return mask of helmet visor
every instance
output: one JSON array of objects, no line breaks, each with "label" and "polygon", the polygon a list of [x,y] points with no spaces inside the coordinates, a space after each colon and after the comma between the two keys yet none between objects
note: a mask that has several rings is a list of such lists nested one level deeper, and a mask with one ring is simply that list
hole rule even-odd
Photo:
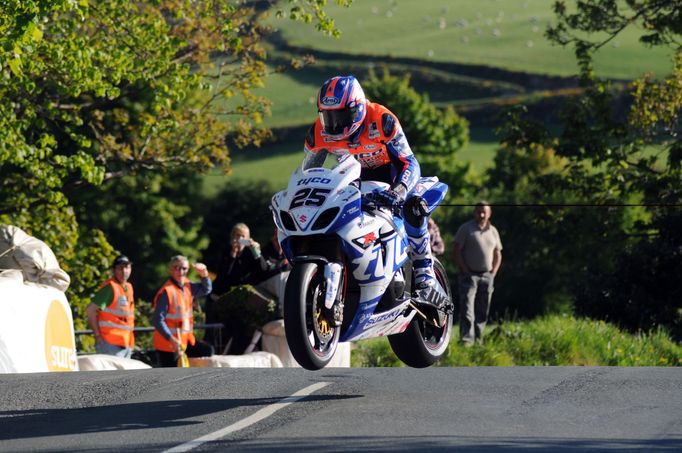
[{"label": "helmet visor", "polygon": [[320,117],[323,128],[326,133],[332,135],[338,135],[343,134],[346,129],[351,127],[353,124],[355,113],[355,109],[345,108],[344,109],[328,110],[320,110]]}]

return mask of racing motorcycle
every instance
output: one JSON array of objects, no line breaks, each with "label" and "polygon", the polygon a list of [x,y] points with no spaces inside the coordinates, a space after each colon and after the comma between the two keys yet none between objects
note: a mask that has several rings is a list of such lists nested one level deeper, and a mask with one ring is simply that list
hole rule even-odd
[{"label": "racing motorcycle", "polygon": [[[414,289],[412,266],[407,253],[408,241],[402,218],[392,211],[394,207],[380,206],[371,195],[388,188],[386,183],[360,180],[361,164],[350,154],[335,155],[325,149],[306,152],[303,162],[291,175],[287,189],[274,195],[270,206],[283,250],[292,267],[285,289],[284,304],[284,322],[286,339],[293,356],[302,367],[312,370],[322,369],[331,360],[339,343],[387,335],[391,347],[398,358],[410,367],[427,367],[436,362],[446,351],[452,332],[453,304],[447,275],[441,263],[434,258],[434,267],[437,283],[428,298],[421,298]],[[429,215],[444,198],[448,186],[434,177],[421,178],[412,194],[421,197],[423,208]]]}]

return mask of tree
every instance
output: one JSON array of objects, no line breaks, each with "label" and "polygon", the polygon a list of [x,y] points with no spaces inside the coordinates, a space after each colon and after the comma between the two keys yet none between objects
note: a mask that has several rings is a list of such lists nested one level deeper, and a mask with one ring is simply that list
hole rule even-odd
[{"label": "tree", "polygon": [[[661,298],[661,294],[680,294],[680,283],[674,276],[682,271],[679,256],[682,239],[679,222],[682,199],[681,149],[679,112],[682,107],[681,35],[682,31],[682,5],[675,1],[645,1],[581,0],[570,11],[565,2],[558,0],[554,6],[558,21],[547,29],[547,38],[561,45],[573,45],[580,69],[580,80],[585,93],[563,109],[561,132],[555,137],[540,125],[527,123],[521,116],[515,116],[506,127],[505,142],[514,146],[506,150],[526,156],[537,147],[550,148],[555,155],[566,162],[564,170],[551,179],[540,175],[529,177],[532,184],[552,183],[546,185],[546,194],[556,194],[558,189],[580,203],[602,206],[591,215],[602,218],[602,222],[577,224],[571,227],[570,234],[574,241],[598,244],[581,262],[574,262],[571,267],[576,274],[588,276],[586,283],[575,288],[578,313],[616,320],[631,328],[649,328],[659,324],[675,327],[682,325],[682,299]],[[627,27],[640,27],[644,44],[670,46],[676,55],[671,75],[662,80],[646,74],[625,92],[595,75],[592,64],[593,54]],[[631,315],[635,310],[622,310],[623,305],[630,303],[639,306],[657,307],[653,316],[650,311],[642,311],[635,321]],[[655,277],[645,263],[678,263],[668,267],[652,266],[659,273]],[[666,160],[660,159],[658,153],[650,153],[653,147],[668,155]],[[635,272],[649,277],[631,280]],[[547,242],[545,246],[555,248],[560,244]],[[545,201],[547,197],[541,197],[533,201]],[[604,213],[612,214],[607,220]]]},{"label": "tree", "polygon": [[487,173],[483,191],[494,204],[493,221],[500,231],[504,247],[503,269],[496,280],[494,311],[501,313],[514,314],[525,318],[552,313],[569,313],[573,308],[572,289],[588,278],[587,268],[611,269],[614,253],[622,248],[622,237],[614,233],[632,222],[625,216],[626,212],[619,208],[604,208],[597,212],[574,187],[571,181],[571,160],[557,154],[558,140],[550,135],[541,124],[524,118],[527,112],[523,105],[509,111],[499,133],[503,138],[494,160],[494,165]]},{"label": "tree", "polygon": [[[275,228],[269,208],[271,199],[276,190],[266,181],[258,182],[235,182],[227,184],[215,197],[206,203],[206,212],[202,232],[210,239],[210,243],[202,252],[202,258],[211,270],[216,270],[224,255],[229,251],[231,230],[234,225],[239,222],[245,223],[250,227],[251,237],[264,246],[273,234]],[[240,200],[236,204],[235,200]]]},{"label": "tree", "polygon": [[[269,132],[261,126],[261,117],[268,113],[268,101],[253,95],[252,88],[261,86],[267,71],[261,38],[268,30],[262,19],[271,11],[259,2],[172,0],[133,2],[123,0],[83,1],[8,1],[0,7],[0,167],[0,222],[17,225],[48,243],[74,280],[68,296],[74,308],[77,327],[81,327],[82,309],[90,292],[102,279],[114,252],[104,232],[93,228],[101,221],[90,211],[91,226],[78,223],[85,208],[73,205],[81,200],[80,192],[125,177],[142,177],[152,171],[170,177],[176,168],[199,173],[217,165],[229,172],[229,151],[227,137],[237,146],[260,142]],[[331,20],[324,11],[325,2],[314,0],[290,0],[272,8],[296,21],[313,22],[322,32],[337,33]],[[175,242],[202,246],[194,227]],[[348,5],[350,0],[336,0],[340,4]]]},{"label": "tree", "polygon": [[368,99],[386,106],[397,115],[412,149],[420,163],[423,176],[437,176],[451,186],[450,196],[460,192],[465,186],[464,179],[470,165],[457,161],[456,154],[468,141],[468,122],[457,114],[451,106],[440,109],[430,102],[428,95],[418,93],[411,87],[409,73],[402,78],[391,75],[386,68],[379,77],[373,70],[367,81],[363,82],[363,87]]},{"label": "tree", "polygon": [[200,260],[199,251],[207,245],[207,240],[200,231],[203,224],[203,208],[206,203],[201,192],[202,181],[199,175],[177,170],[165,173],[143,172],[135,176],[127,176],[105,182],[100,186],[80,191],[69,199],[76,212],[81,229],[88,230],[100,229],[104,231],[109,242],[134,261],[131,281],[134,285],[136,297],[150,303],[156,292],[168,275],[168,263],[171,256],[183,254],[193,262]]}]

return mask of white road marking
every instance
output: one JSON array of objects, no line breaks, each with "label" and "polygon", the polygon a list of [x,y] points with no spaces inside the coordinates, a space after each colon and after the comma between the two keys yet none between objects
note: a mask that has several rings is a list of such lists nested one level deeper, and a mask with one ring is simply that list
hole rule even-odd
[{"label": "white road marking", "polygon": [[177,453],[186,452],[198,447],[207,442],[217,440],[237,431],[241,430],[266,418],[288,405],[301,399],[330,384],[329,382],[318,382],[298,391],[292,395],[259,410],[250,416],[233,424],[211,433],[164,451],[164,453]]}]

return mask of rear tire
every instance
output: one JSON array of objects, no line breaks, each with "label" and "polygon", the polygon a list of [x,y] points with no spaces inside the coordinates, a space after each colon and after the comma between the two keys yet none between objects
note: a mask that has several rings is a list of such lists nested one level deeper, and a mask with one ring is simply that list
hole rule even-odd
[{"label": "rear tire", "polygon": [[284,320],[285,334],[290,351],[297,362],[303,367],[310,370],[319,370],[328,364],[336,351],[340,334],[340,327],[332,327],[332,323],[324,317],[324,297],[326,284],[321,267],[315,263],[308,262],[295,264],[288,278],[284,298]]},{"label": "rear tire", "polygon": [[[445,317],[445,321],[443,327],[436,327],[423,319],[420,315],[416,314],[405,331],[400,334],[390,335],[388,339],[392,349],[398,358],[410,367],[422,368],[431,366],[445,354],[452,334],[452,309]],[[449,282],[445,270],[440,262],[434,258],[434,272],[439,283],[446,292],[452,304],[452,297]],[[437,310],[430,306],[420,305],[420,310],[430,318],[439,319]]]}]

